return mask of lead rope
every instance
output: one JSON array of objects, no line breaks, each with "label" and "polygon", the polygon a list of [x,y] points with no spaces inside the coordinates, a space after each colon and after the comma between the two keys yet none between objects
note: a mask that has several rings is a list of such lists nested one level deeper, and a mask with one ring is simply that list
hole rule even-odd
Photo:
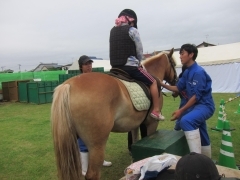
[{"label": "lead rope", "polygon": [[[161,87],[161,91],[164,96],[166,97],[170,97],[171,95],[168,96],[167,94],[162,91],[162,90],[165,88]],[[165,84],[167,83],[166,81]],[[160,79],[159,78],[159,80],[160,80]]]}]

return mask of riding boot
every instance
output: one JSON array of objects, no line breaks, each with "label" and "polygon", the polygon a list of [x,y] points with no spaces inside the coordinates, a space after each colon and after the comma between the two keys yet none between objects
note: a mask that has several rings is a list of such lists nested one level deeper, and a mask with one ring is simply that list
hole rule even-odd
[{"label": "riding boot", "polygon": [[[82,173],[85,177],[88,167],[88,152],[80,152],[81,159],[82,169]],[[103,166],[106,166],[107,167],[112,165],[112,162],[106,161],[104,159]]]},{"label": "riding boot", "polygon": [[186,137],[190,152],[194,152],[202,154],[201,153],[201,141],[200,136],[199,129],[195,129],[197,130],[188,131],[184,131]]},{"label": "riding boot", "polygon": [[80,152],[81,159],[82,171],[82,175],[84,175],[85,177],[88,167],[88,152]]},{"label": "riding boot", "polygon": [[201,153],[209,157],[210,159],[211,157],[211,145],[207,145],[209,146],[201,146]]}]

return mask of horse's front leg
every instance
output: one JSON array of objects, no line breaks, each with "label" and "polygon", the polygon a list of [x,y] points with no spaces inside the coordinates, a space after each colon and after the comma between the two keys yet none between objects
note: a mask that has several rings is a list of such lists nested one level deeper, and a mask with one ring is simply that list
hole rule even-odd
[{"label": "horse's front leg", "polygon": [[138,141],[139,139],[139,127],[136,128],[131,131],[132,135],[132,142],[134,143]]},{"label": "horse's front leg", "polygon": [[146,128],[145,126],[146,130],[147,136],[151,135],[156,132],[156,131],[158,127],[159,122],[153,119],[152,117],[148,116],[146,122],[148,123],[145,124]]}]

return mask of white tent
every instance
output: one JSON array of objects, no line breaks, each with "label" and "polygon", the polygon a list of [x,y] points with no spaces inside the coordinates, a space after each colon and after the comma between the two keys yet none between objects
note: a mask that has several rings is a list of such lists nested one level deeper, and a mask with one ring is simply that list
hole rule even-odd
[{"label": "white tent", "polygon": [[[199,62],[197,63],[202,65],[217,64],[221,64],[238,61],[239,63],[240,55],[240,42],[238,43],[229,44],[223,45],[213,46],[202,48],[198,48],[198,55],[196,61]],[[181,65],[181,62],[179,56],[179,51],[175,51],[173,55],[176,60],[177,64],[177,65]]]},{"label": "white tent", "polygon": [[[198,49],[198,55],[196,61],[197,63],[203,67],[210,76],[212,79],[212,91],[216,93],[239,93],[240,91],[240,43],[235,43],[231,44],[222,45],[207,47]],[[176,61],[177,65],[177,69],[178,75],[181,71],[181,62],[179,56],[179,51],[175,51],[173,55]]]},{"label": "white tent", "polygon": [[[202,66],[211,77],[213,82],[212,83],[212,91],[216,93],[240,93],[240,42],[237,43],[222,45],[208,47],[202,48],[198,48],[198,56],[196,60],[197,63]],[[111,69],[110,60],[94,60],[93,67],[104,67],[104,71],[108,71]],[[181,62],[179,56],[179,51],[175,51],[173,55],[176,60],[177,66],[176,70],[177,70],[178,75],[181,71]],[[79,70],[78,64],[77,59],[68,70]]]}]

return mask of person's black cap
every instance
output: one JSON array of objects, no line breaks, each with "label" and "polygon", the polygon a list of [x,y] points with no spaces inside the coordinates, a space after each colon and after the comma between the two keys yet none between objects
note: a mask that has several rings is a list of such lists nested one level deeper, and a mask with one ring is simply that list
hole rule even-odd
[{"label": "person's black cap", "polygon": [[137,28],[137,16],[135,12],[133,10],[129,9],[125,9],[121,11],[118,17],[125,15],[131,17],[132,19],[133,17],[135,21],[134,22],[134,27]]},{"label": "person's black cap", "polygon": [[208,157],[202,154],[194,153],[196,152],[191,152],[191,153],[182,157],[178,162],[175,169],[175,180],[217,180],[221,179],[221,176],[220,176],[216,166],[212,160]]},{"label": "person's black cap", "polygon": [[84,64],[89,61],[93,62],[93,60],[91,60],[88,56],[84,55],[80,57],[78,61],[79,65],[80,66]]}]

